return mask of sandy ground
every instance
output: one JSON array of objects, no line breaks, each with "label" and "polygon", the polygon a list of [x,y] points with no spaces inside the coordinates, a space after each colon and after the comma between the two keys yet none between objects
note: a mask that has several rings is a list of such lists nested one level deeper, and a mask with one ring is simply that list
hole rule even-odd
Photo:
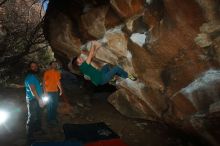
[{"label": "sandy ground", "polygon": [[[46,134],[36,136],[37,141],[55,141],[64,140],[64,134],[61,126],[65,123],[83,123],[104,122],[120,136],[122,140],[130,146],[195,146],[195,144],[191,142],[185,137],[181,134],[165,125],[149,121],[128,118],[122,115],[117,111],[115,110],[113,106],[108,103],[106,99],[109,93],[105,94],[97,94],[91,98],[82,98],[78,95],[74,94],[74,90],[68,93],[68,102],[64,102],[65,98],[60,97],[59,110],[59,120],[60,122],[58,128],[48,128],[45,118],[46,118],[46,109],[42,109],[43,113],[43,128],[46,132]],[[10,118],[6,124],[0,126],[0,146],[25,146],[26,141],[25,130],[26,115],[27,111],[26,107],[24,89],[15,89],[9,88],[7,89],[0,89],[0,109],[6,109],[11,112]]]}]

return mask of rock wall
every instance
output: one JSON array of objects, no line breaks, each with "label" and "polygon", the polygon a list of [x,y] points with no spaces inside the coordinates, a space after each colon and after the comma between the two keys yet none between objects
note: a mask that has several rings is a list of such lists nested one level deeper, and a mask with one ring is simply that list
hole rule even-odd
[{"label": "rock wall", "polygon": [[[80,54],[80,48],[83,47],[92,40],[97,40],[102,43],[104,47],[97,51],[94,61],[99,62],[101,65],[105,63],[115,64],[119,64],[127,71],[137,75],[138,79],[137,81],[122,80],[117,83],[118,90],[109,97],[109,102],[119,111],[126,116],[151,120],[159,120],[176,126],[183,129],[188,132],[196,133],[206,139],[213,145],[218,145],[220,142],[216,137],[218,132],[212,130],[220,128],[219,122],[220,80],[219,68],[220,58],[220,0],[208,0],[204,1],[196,0],[145,0],[88,0],[74,1],[68,0],[64,1],[54,0],[50,0],[45,19],[45,34],[51,45],[58,59],[68,66],[71,71],[75,71],[71,64],[71,59]],[[214,126],[210,123],[215,123]]]}]

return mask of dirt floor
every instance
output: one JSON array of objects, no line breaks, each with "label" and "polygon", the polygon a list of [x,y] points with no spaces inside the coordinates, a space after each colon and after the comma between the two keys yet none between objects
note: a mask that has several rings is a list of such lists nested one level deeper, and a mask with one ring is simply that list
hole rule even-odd
[{"label": "dirt floor", "polygon": [[[42,122],[43,124],[43,128],[47,134],[39,135],[35,135],[36,141],[55,141],[64,140],[64,134],[62,129],[62,125],[66,123],[85,123],[104,122],[120,136],[122,140],[130,146],[195,146],[195,143],[194,143],[175,130],[163,124],[137,119],[133,119],[125,117],[115,110],[113,106],[107,102],[107,97],[110,93],[109,92],[101,93],[97,93],[92,96],[92,98],[87,96],[79,97],[83,95],[74,94],[74,90],[67,90],[68,94],[68,98],[64,97],[64,96],[60,98],[59,109],[59,126],[56,128],[48,128],[46,122],[46,108],[43,109],[43,118]],[[25,126],[27,109],[26,106],[24,89],[3,88],[5,89],[0,89],[0,109],[6,109],[11,112],[10,118],[6,124],[0,126],[0,146],[26,146]]]}]

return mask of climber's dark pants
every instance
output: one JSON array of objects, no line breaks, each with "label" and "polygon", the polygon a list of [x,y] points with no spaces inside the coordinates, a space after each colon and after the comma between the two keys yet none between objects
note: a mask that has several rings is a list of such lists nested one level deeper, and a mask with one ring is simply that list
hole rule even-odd
[{"label": "climber's dark pants", "polygon": [[128,73],[123,70],[123,69],[118,66],[115,66],[111,68],[108,64],[104,66],[103,66],[101,70],[102,74],[102,80],[101,85],[108,83],[111,79],[113,79],[114,76],[117,75],[123,78],[127,78],[128,77]]}]

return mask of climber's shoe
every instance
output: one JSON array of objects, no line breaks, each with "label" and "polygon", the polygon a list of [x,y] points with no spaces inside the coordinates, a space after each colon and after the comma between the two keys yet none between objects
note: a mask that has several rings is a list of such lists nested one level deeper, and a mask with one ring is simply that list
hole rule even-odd
[{"label": "climber's shoe", "polygon": [[136,81],[137,79],[134,75],[130,74],[128,74],[128,78],[133,81]]}]

